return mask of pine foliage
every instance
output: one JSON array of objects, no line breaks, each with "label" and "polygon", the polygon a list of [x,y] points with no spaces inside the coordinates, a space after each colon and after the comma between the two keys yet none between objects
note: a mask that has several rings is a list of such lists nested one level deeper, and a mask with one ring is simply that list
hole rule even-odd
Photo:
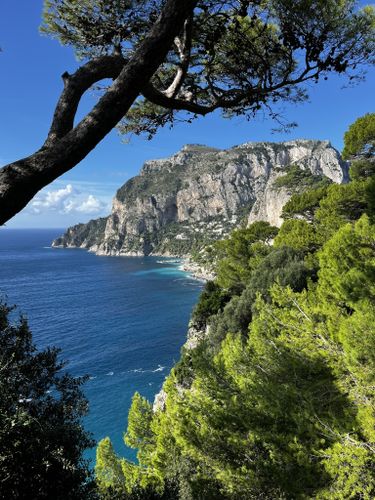
[{"label": "pine foliage", "polygon": [[[195,349],[183,350],[181,359],[164,383],[166,406],[153,412],[150,404],[136,394],[130,412],[126,443],[138,447],[138,464],[128,464],[117,477],[129,498],[138,498],[139,489],[158,498],[191,500],[202,499],[358,499],[369,500],[375,497],[375,216],[372,204],[374,179],[367,174],[346,185],[319,186],[304,197],[300,194],[295,195],[284,210],[286,220],[279,230],[264,223],[257,223],[246,229],[238,230],[212,250],[217,272],[217,281],[207,284],[193,315],[193,324],[206,333]],[[108,463],[112,475],[121,459],[116,459],[114,467]]]}]

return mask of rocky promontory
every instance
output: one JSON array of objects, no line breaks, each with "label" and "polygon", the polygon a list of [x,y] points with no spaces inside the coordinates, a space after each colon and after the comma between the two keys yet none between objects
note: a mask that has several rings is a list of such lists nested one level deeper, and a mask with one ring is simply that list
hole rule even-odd
[{"label": "rocky promontory", "polygon": [[262,142],[246,143],[224,151],[199,145],[186,145],[177,153],[169,158],[149,161],[145,163],[139,175],[126,182],[117,192],[113,200],[112,213],[107,217],[70,227],[66,233],[53,242],[53,246],[85,248],[100,255],[170,255],[185,256],[213,241],[223,237],[235,228],[259,220],[265,220],[274,225],[281,225],[281,209],[294,192],[328,181],[339,183],[346,182],[348,177],[348,166],[328,141],[297,140],[280,143]]}]

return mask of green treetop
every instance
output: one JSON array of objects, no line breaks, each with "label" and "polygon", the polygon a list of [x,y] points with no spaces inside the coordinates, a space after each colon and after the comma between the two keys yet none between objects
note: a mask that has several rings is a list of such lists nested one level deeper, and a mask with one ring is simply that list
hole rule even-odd
[{"label": "green treetop", "polygon": [[352,160],[350,171],[350,175],[353,180],[358,180],[370,177],[375,175],[375,113],[368,113],[354,122],[349,128],[344,137],[344,148],[343,155],[344,157]]},{"label": "green treetop", "polygon": [[369,113],[357,119],[349,128],[344,137],[344,144],[343,157],[347,159],[360,156],[370,158],[374,156],[375,152],[375,113]]},{"label": "green treetop", "polygon": [[270,243],[279,230],[264,221],[254,223],[246,229],[240,229],[233,231],[229,238],[215,243],[218,261],[217,268],[217,282],[222,288],[231,290],[237,293],[244,289],[249,278],[252,270],[257,264],[269,251],[270,247]]}]

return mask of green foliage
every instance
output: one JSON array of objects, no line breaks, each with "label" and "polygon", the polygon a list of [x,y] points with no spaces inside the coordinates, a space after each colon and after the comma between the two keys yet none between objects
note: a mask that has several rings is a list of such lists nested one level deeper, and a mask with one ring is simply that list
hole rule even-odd
[{"label": "green foliage", "polygon": [[283,286],[289,286],[295,291],[302,291],[307,285],[308,279],[316,279],[316,270],[310,268],[305,264],[303,252],[282,245],[282,247],[273,249],[260,263],[252,272],[247,286],[240,296],[234,296],[225,307],[222,313],[210,319],[210,335],[206,342],[208,346],[213,352],[217,351],[228,332],[239,333],[246,338],[250,324],[254,313],[254,306],[259,293],[266,302],[270,301],[270,290],[273,284],[277,283]]},{"label": "green foliage", "polygon": [[[227,336],[210,372],[197,375],[191,390],[184,395],[185,403],[179,411],[182,417],[176,421],[174,431],[183,450],[208,469],[207,475],[214,475],[220,482],[221,488],[232,498],[255,498],[263,495],[270,498],[295,498],[308,491],[313,492],[326,479],[321,463],[309,459],[310,455],[318,450],[330,446],[329,438],[323,444],[315,426],[322,419],[339,427],[336,419],[340,419],[346,404],[345,395],[341,395],[335,386],[332,375],[325,361],[325,356],[317,352],[313,342],[300,326],[301,316],[288,318],[292,323],[288,332],[281,333],[265,312],[253,323],[248,345],[238,337]],[[351,427],[342,422],[344,430]],[[180,398],[175,405],[183,403]],[[293,331],[298,324],[298,332]]]},{"label": "green foliage", "polygon": [[366,181],[354,181],[345,185],[333,185],[328,188],[326,197],[321,200],[319,209],[316,212],[316,222],[318,226],[317,230],[321,238],[325,241],[344,224],[358,220],[364,212],[371,213],[370,196],[373,182],[370,179]]},{"label": "green foliage", "polygon": [[287,173],[279,177],[274,181],[273,186],[274,188],[279,189],[284,187],[290,190],[303,190],[307,188],[318,187],[323,187],[327,185],[331,182],[329,179],[324,176],[320,175],[314,175],[310,170],[306,168],[304,169],[297,165],[290,165],[285,169]]},{"label": "green foliage", "polygon": [[270,297],[270,290],[273,284],[277,283],[284,287],[288,286],[295,291],[302,291],[307,285],[308,279],[314,277],[314,271],[307,267],[304,260],[304,253],[297,248],[285,246],[278,247],[275,245],[272,251],[257,267],[254,271],[249,282],[249,287],[251,287],[266,300]]},{"label": "green foliage", "polygon": [[232,232],[230,238],[216,243],[215,246],[218,260],[217,269],[217,282],[222,288],[230,290],[235,293],[238,293],[244,289],[250,276],[252,270],[257,264],[270,250],[269,243],[274,238],[277,233],[278,229],[265,222],[257,222],[245,229],[239,229]]},{"label": "green foliage", "polygon": [[42,32],[57,38],[65,45],[74,45],[79,57],[84,57],[89,54],[96,55],[112,49],[126,39],[130,43],[135,43],[143,37],[158,14],[159,2],[152,1],[116,0],[87,0],[73,1],[45,0],[44,7]]},{"label": "green foliage", "polygon": [[[120,127],[123,132],[144,133],[150,138],[161,126],[173,124],[181,110],[178,120],[190,121],[199,115],[222,109],[224,118],[244,114],[249,120],[261,109],[275,117],[276,112],[269,108],[280,101],[301,102],[307,98],[307,91],[300,85],[309,80],[315,81],[330,72],[345,73],[351,78],[358,76],[356,66],[371,62],[374,49],[374,13],[372,8],[356,9],[354,0],[328,0],[324,2],[280,0],[276,2],[264,1],[244,2],[240,0],[225,2],[218,0],[198,0],[196,8],[176,43],[171,45],[169,53],[151,80],[155,92],[146,94],[147,98],[138,99]],[[89,58],[116,53],[120,53],[129,60],[151,29],[165,3],[160,0],[84,0],[78,1],[44,0],[42,32],[59,39],[62,44],[73,46],[79,58]]]},{"label": "green foliage", "polygon": [[107,436],[99,442],[97,449],[95,471],[97,485],[102,497],[107,498],[115,498],[123,492],[125,488],[124,486],[125,480],[122,470],[121,463],[114,451],[110,440]]},{"label": "green foliage", "polygon": [[63,363],[58,360],[58,350],[51,348],[38,352],[32,341],[32,336],[25,319],[21,318],[18,323],[13,323],[10,319],[12,309],[1,302],[0,309],[0,447],[1,498],[8,499],[74,499],[91,498],[93,492],[91,475],[87,462],[83,459],[82,454],[86,448],[92,447],[94,443],[82,427],[82,418],[87,412],[87,402],[80,390],[85,378],[75,378],[66,373],[62,373]]},{"label": "green foliage", "polygon": [[325,295],[335,299],[338,303],[344,302],[352,308],[360,300],[375,302],[375,234],[367,216],[365,214],[354,226],[345,224],[327,243],[319,256],[322,267],[320,271],[320,289],[325,289]]},{"label": "green foliage", "polygon": [[206,284],[204,289],[200,296],[192,315],[192,319],[194,323],[198,328],[202,328],[206,325],[208,318],[222,310],[225,304],[229,301],[230,297],[229,293],[224,290],[218,285],[212,281],[208,281]]},{"label": "green foliage", "polygon": [[352,162],[350,168],[350,178],[355,181],[356,180],[360,180],[375,176],[375,161],[368,159],[357,160]]},{"label": "green foliage", "polygon": [[344,137],[344,146],[343,157],[353,160],[350,167],[350,175],[353,180],[359,180],[374,176],[375,172],[375,113],[369,113],[357,119],[349,128]]},{"label": "green foliage", "polygon": [[364,157],[371,158],[375,153],[375,113],[369,113],[357,119],[349,128],[344,137],[344,144],[343,157],[347,159],[354,157]]},{"label": "green foliage", "polygon": [[331,499],[342,500],[359,498],[369,500],[373,498],[375,488],[375,484],[373,470],[374,465],[373,461],[372,452],[355,440],[351,441],[348,435],[348,440],[343,443],[335,443],[332,447],[327,458],[323,462],[326,470],[331,476],[335,478],[335,482],[324,491],[321,492],[317,498],[329,500]]},{"label": "green foliage", "polygon": [[152,405],[144,398],[140,394],[136,392],[133,397],[131,408],[128,417],[128,428],[124,438],[125,444],[132,448],[139,449],[141,451],[153,444],[153,434],[151,431],[150,427],[152,419]]},{"label": "green foliage", "polygon": [[348,184],[332,185],[307,191],[303,193],[294,195],[285,206],[283,210],[283,216],[285,220],[275,240],[275,246],[285,245],[309,251],[315,251],[341,227],[348,222],[353,222],[359,219],[363,213],[367,213],[372,217],[374,213],[375,182],[372,177],[367,178],[360,178]]},{"label": "green foliage", "polygon": [[[346,284],[352,280],[353,267],[359,270],[373,260],[365,250],[368,245],[373,248],[374,228],[365,217],[353,228],[358,237],[353,242],[348,236],[352,226],[346,226],[326,244],[320,255],[321,264],[320,277],[330,276],[328,284],[324,281],[299,294],[278,286],[272,290],[272,304],[258,300],[256,313],[250,325],[250,334],[247,340],[235,335],[228,335],[214,359],[208,366],[196,366],[192,387],[182,393],[174,390],[167,393],[171,400],[166,410],[172,418],[171,429],[182,452],[199,463],[203,474],[219,481],[219,493],[234,498],[354,498],[360,493],[369,500],[375,492],[373,448],[375,435],[374,394],[372,390],[375,375],[374,356],[375,349],[374,306],[368,302],[374,282],[371,275],[363,283],[363,299],[355,293],[351,298],[352,286],[347,286],[339,298],[325,291],[332,289],[332,282],[341,280]],[[339,257],[332,254],[332,246],[349,257],[341,266],[330,270]],[[350,254],[359,246],[358,252],[353,259]]]},{"label": "green foliage", "polygon": [[303,220],[290,219],[292,220],[286,220],[282,226],[274,242],[275,247],[287,246],[305,252],[312,252],[319,247],[318,238],[314,226]]},{"label": "green foliage", "polygon": [[[123,498],[131,500],[142,499],[155,499],[164,498],[161,487],[162,481],[159,475],[154,473],[151,467],[143,470],[139,467],[125,459],[118,457],[114,451],[110,440],[108,437],[99,442],[97,450],[97,457],[95,471],[98,489],[102,498]],[[137,456],[140,466],[152,466],[150,456],[155,446],[155,436],[151,427],[153,418],[152,405],[138,393],[134,393],[132,403],[128,417],[128,427],[124,437],[125,444],[132,448],[138,449]]]},{"label": "green foliage", "polygon": [[321,201],[326,195],[328,186],[322,186],[324,187],[310,189],[301,193],[294,193],[292,196],[284,206],[281,215],[284,220],[296,218],[297,219],[304,219],[308,222],[312,222],[314,219],[315,213],[318,208]]}]

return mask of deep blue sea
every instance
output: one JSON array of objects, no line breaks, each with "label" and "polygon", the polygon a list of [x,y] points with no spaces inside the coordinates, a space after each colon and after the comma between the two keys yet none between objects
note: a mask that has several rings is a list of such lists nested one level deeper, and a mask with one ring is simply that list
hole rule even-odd
[{"label": "deep blue sea", "polygon": [[[125,448],[122,438],[133,393],[137,391],[152,400],[160,388],[173,363],[178,360],[180,349],[185,340],[189,317],[203,285],[179,269],[175,260],[150,257],[100,257],[79,249],[53,249],[50,242],[64,230],[33,230],[0,229],[0,294],[7,297],[8,304],[16,304],[20,312],[27,315],[35,343],[41,348],[51,345],[62,348],[62,358],[69,361],[68,371],[75,376],[88,374],[90,379],[85,386],[85,393],[90,403],[90,414],[85,420],[85,427],[92,432],[96,441],[109,435],[117,452],[129,458],[134,458],[134,454]],[[87,455],[94,460],[96,450],[91,450]]]}]

